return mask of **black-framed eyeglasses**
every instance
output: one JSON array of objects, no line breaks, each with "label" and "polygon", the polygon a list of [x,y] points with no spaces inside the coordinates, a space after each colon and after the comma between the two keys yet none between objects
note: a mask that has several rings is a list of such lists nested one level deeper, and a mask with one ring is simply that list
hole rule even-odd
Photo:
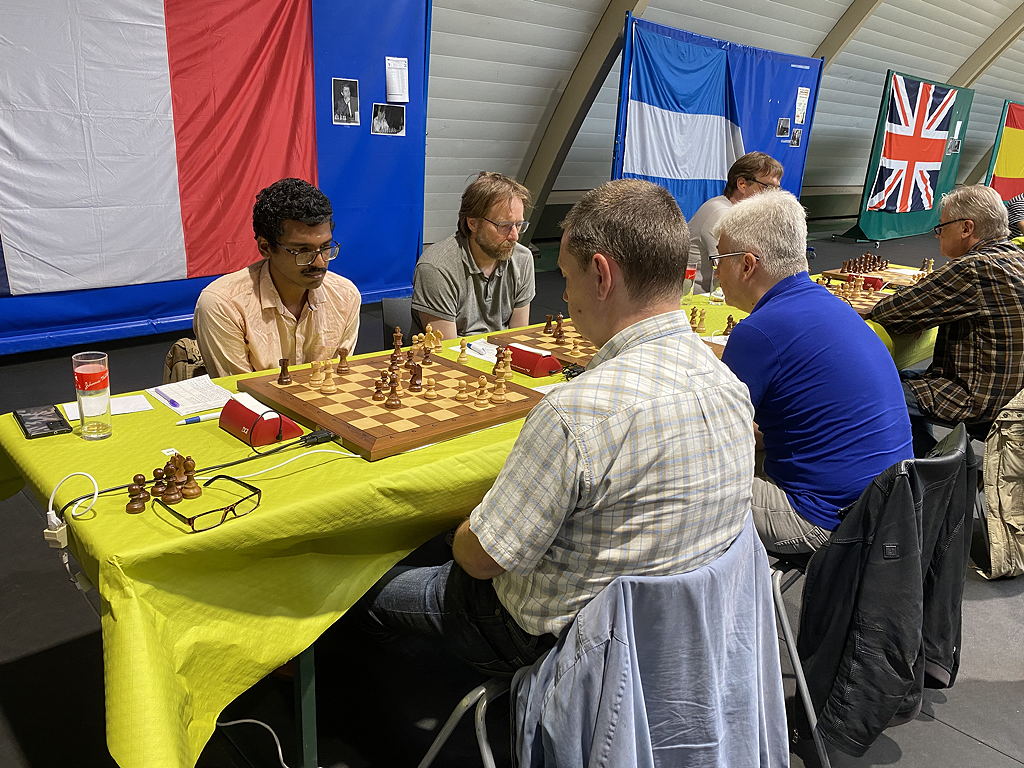
[{"label": "black-framed eyeglasses", "polygon": [[516,228],[518,233],[521,234],[525,232],[529,227],[529,221],[507,222],[496,222],[486,217],[479,217],[492,224],[499,233],[506,235],[510,233],[512,228]]},{"label": "black-framed eyeglasses", "polygon": [[278,245],[281,250],[293,256],[297,266],[306,266],[313,263],[319,255],[325,262],[329,262],[338,256],[340,248],[340,244],[333,240],[316,249],[312,250],[297,250]]},{"label": "black-framed eyeglasses", "polygon": [[767,189],[777,189],[782,188],[780,184],[767,183],[755,178],[749,177],[743,177],[746,181],[758,184]]},{"label": "black-framed eyeglasses", "polygon": [[959,218],[944,222],[936,225],[932,228],[935,235],[937,236],[941,235],[942,228],[950,224],[971,220],[966,218]]},{"label": "black-framed eyeglasses", "polygon": [[[744,251],[740,252],[734,252],[709,256],[709,261],[713,269],[717,269],[719,261],[724,258],[740,255],[740,256],[745,255],[748,251]],[[755,260],[759,260],[759,257],[755,254],[751,254]]]},{"label": "black-framed eyeglasses", "polygon": [[207,487],[217,481],[229,481],[247,490],[248,494],[225,506],[203,512],[190,516],[183,515],[166,503],[160,498],[156,496],[155,501],[177,518],[189,526],[192,533],[204,532],[220,526],[230,517],[241,517],[247,515],[259,506],[261,499],[262,491],[254,486],[236,478],[226,475],[216,475],[203,483],[203,487]]}]

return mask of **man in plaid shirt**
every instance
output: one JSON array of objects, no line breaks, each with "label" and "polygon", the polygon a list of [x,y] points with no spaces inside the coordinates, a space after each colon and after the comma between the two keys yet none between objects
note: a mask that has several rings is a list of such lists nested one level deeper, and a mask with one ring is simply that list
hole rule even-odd
[{"label": "man in plaid shirt", "polygon": [[922,455],[934,442],[927,427],[927,419],[981,425],[992,423],[998,410],[1024,387],[1024,252],[1008,240],[1008,214],[997,192],[987,186],[973,185],[957,188],[943,197],[939,224],[934,227],[941,255],[949,259],[948,263],[913,286],[879,302],[868,316],[894,333],[912,333],[939,326],[932,363],[925,371],[901,371],[914,434],[915,455]]},{"label": "man in plaid shirt", "polygon": [[607,183],[587,193],[566,217],[558,264],[566,280],[565,299],[577,330],[600,349],[583,374],[555,388],[534,408],[493,487],[454,535],[454,561],[437,567],[393,569],[366,598],[369,622],[379,636],[411,633],[437,637],[457,656],[486,674],[509,674],[540,657],[589,601],[620,575],[673,575],[687,572],[713,561],[728,549],[750,514],[754,456],[753,411],[746,388],[693,333],[680,303],[689,242],[686,223],[674,199],[664,188],[642,180],[626,179]]}]

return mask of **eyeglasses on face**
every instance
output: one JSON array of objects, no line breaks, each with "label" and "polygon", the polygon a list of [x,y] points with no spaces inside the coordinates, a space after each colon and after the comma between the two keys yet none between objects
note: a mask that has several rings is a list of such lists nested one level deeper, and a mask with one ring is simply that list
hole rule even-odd
[{"label": "eyeglasses on face", "polygon": [[277,245],[281,250],[293,256],[297,266],[305,266],[313,263],[319,255],[325,262],[329,262],[338,256],[340,248],[340,244],[332,240],[319,248],[312,250],[305,250],[292,249]]},{"label": "eyeglasses on face", "polygon": [[766,189],[777,189],[782,188],[780,184],[767,183],[755,178],[749,177],[744,177],[746,181],[757,184],[761,186]]},{"label": "eyeglasses on face", "polygon": [[[721,259],[736,256],[746,255],[747,251],[743,251],[741,252],[734,252],[723,254],[718,254],[713,256],[709,256],[709,261],[713,269],[718,269],[718,263]],[[751,254],[755,260],[759,260],[759,257],[755,254]]]},{"label": "eyeglasses on face", "polygon": [[484,220],[492,224],[499,233],[506,235],[510,233],[514,227],[520,235],[523,233],[529,228],[529,221],[507,222],[496,222],[486,217],[480,217]]},{"label": "eyeglasses on face", "polygon": [[939,224],[933,227],[933,231],[936,236],[941,235],[942,228],[950,224],[966,221],[970,220],[966,218],[959,218],[944,222]]},{"label": "eyeglasses on face", "polygon": [[241,517],[247,515],[259,506],[261,500],[262,490],[236,478],[226,475],[216,475],[203,483],[203,487],[207,487],[217,481],[224,481],[236,484],[246,490],[247,494],[228,505],[189,516],[185,516],[156,496],[155,501],[177,518],[189,526],[192,533],[200,533],[220,526],[230,517]]}]

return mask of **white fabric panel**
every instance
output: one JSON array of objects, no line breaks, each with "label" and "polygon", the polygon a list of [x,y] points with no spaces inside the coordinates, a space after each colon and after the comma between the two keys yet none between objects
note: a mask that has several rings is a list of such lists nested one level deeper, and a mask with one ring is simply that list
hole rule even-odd
[{"label": "white fabric panel", "polygon": [[0,46],[0,234],[12,293],[19,294],[138,284],[185,278],[186,274],[162,0],[41,0],[5,8]]},{"label": "white fabric panel", "polygon": [[[641,175],[683,180],[698,179],[726,179],[729,167],[744,152],[740,128],[721,115],[709,115],[677,113],[634,100],[629,100],[628,128],[623,156],[623,172]],[[700,147],[706,151],[694,152],[694,147]]]}]

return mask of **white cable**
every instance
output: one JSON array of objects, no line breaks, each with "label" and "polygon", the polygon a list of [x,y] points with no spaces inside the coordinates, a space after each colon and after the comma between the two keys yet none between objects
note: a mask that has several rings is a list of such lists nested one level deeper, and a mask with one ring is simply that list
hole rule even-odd
[{"label": "white cable", "polygon": [[81,513],[77,513],[78,508],[87,500],[83,499],[74,505],[70,511],[72,518],[77,518],[85,514],[91,510],[97,501],[99,493],[98,485],[94,477],[87,473],[83,472],[74,472],[67,475],[59,481],[52,491],[48,501],[46,517],[49,529],[54,530],[58,529],[63,522],[58,516],[53,506],[54,500],[57,493],[61,486],[69,479],[76,476],[80,476],[88,478],[91,482],[93,486],[93,492],[91,502],[88,508]]},{"label": "white cable", "polygon": [[[235,479],[248,479],[279,468],[285,466],[293,461],[318,453],[336,454],[348,458],[360,458],[357,454],[331,449],[317,449],[296,455],[274,466],[245,475],[237,475]],[[197,480],[209,480],[210,477],[196,477]]]},{"label": "white cable", "polygon": [[243,724],[251,724],[258,725],[269,731],[274,740],[277,751],[279,762],[282,768],[290,768],[284,761],[282,749],[279,739],[273,729],[267,724],[255,719],[240,719],[236,720],[223,722],[216,722],[216,725],[222,727]]}]

